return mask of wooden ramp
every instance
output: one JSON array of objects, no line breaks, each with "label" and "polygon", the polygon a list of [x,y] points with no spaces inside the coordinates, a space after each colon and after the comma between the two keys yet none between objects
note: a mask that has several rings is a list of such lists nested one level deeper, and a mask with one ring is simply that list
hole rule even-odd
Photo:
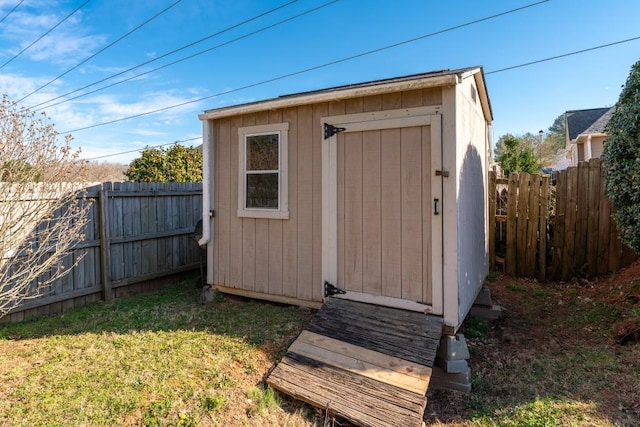
[{"label": "wooden ramp", "polygon": [[327,410],[360,426],[395,426],[402,427],[421,426],[432,368],[441,334],[442,324],[440,319],[417,313],[334,298],[329,298],[308,326],[292,344],[285,355],[266,380],[272,387],[303,401]]}]

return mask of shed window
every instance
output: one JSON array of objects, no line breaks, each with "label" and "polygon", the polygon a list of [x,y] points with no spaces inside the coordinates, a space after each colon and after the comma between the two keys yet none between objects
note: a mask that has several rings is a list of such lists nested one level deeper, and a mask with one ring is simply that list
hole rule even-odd
[{"label": "shed window", "polygon": [[288,219],[287,167],[288,123],[258,126],[239,128],[239,175],[238,216],[245,217]]}]

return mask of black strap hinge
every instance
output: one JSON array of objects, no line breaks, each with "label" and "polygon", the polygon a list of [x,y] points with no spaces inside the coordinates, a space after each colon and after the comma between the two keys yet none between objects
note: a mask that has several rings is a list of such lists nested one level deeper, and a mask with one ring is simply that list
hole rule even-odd
[{"label": "black strap hinge", "polygon": [[346,291],[340,289],[327,281],[325,281],[324,284],[324,297],[326,298],[335,295],[346,294]]},{"label": "black strap hinge", "polygon": [[346,130],[346,128],[340,127],[336,127],[330,124],[324,123],[324,138],[325,140],[340,132],[342,132]]}]

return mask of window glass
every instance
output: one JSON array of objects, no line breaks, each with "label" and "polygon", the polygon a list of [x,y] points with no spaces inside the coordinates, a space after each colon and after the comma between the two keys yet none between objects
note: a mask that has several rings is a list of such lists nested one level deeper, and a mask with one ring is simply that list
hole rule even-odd
[{"label": "window glass", "polygon": [[278,177],[279,173],[265,173],[253,174],[247,173],[246,178],[246,208],[255,208],[278,209]]},{"label": "window glass", "polygon": [[254,171],[279,170],[279,134],[267,134],[265,135],[257,135],[247,136],[246,141],[246,171]]}]

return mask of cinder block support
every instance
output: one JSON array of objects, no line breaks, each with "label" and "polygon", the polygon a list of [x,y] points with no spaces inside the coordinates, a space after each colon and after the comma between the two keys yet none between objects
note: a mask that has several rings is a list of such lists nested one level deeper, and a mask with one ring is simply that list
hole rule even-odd
[{"label": "cinder block support", "polygon": [[490,289],[486,287],[483,287],[470,310],[469,314],[472,315],[477,316],[489,321],[493,321],[502,317],[504,310],[501,306],[493,304]]},{"label": "cinder block support", "polygon": [[431,385],[435,388],[467,392],[471,391],[470,369],[467,361],[470,356],[466,341],[463,334],[456,334],[455,336],[449,335],[445,335],[441,338],[439,347],[436,356],[435,365],[432,372]]}]

